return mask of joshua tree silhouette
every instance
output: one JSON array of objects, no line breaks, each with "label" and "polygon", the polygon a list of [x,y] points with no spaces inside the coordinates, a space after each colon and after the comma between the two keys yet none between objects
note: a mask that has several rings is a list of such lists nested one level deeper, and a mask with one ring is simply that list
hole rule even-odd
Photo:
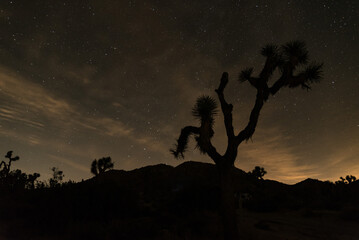
[{"label": "joshua tree silhouette", "polygon": [[38,173],[32,173],[34,174],[30,174],[27,176],[28,186],[29,189],[34,189],[35,187],[35,181],[38,180],[36,179],[40,177],[40,174]]},{"label": "joshua tree silhouette", "polygon": [[255,166],[255,168],[250,172],[249,173],[254,177],[257,179],[263,180],[263,176],[267,173],[263,167]]},{"label": "joshua tree silhouette", "polygon": [[101,174],[107,170],[111,169],[114,167],[114,163],[112,161],[111,157],[104,157],[98,160],[95,159],[92,163],[91,166],[91,173],[95,175],[96,176],[100,174]]},{"label": "joshua tree silhouette", "polygon": [[5,161],[1,161],[0,166],[0,168],[3,167],[1,171],[0,172],[1,176],[5,178],[8,177],[10,170],[11,164],[13,161],[17,161],[21,158],[19,156],[13,157],[12,156],[13,151],[8,151],[6,155],[5,154],[5,158],[8,158],[9,160],[7,164],[6,163]]},{"label": "joshua tree silhouette", "polygon": [[41,175],[37,173],[29,174],[23,173],[22,171],[18,169],[10,171],[11,167],[11,163],[20,159],[19,155],[14,157],[12,155],[13,151],[8,151],[6,155],[5,154],[5,158],[8,158],[8,163],[4,162],[6,161],[1,161],[0,166],[0,186],[4,189],[12,190],[16,189],[18,190],[22,190],[26,188],[30,189],[34,189],[36,179]]},{"label": "joshua tree silhouette", "polygon": [[[223,155],[219,154],[211,142],[214,132],[213,128],[214,122],[214,117],[217,112],[217,106],[216,102],[212,97],[206,96],[199,97],[192,111],[193,116],[199,120],[201,126],[188,126],[183,128],[174,149],[171,149],[172,154],[177,158],[183,158],[190,135],[194,135],[198,147],[201,152],[210,156],[217,166],[219,171],[221,190],[221,197],[224,237],[227,239],[238,239],[237,223],[235,211],[234,192],[231,183],[231,177],[237,155],[238,146],[244,141],[249,140],[255,131],[261,109],[270,95],[275,95],[281,88],[285,87],[294,88],[300,86],[305,89],[310,89],[310,84],[317,82],[321,79],[322,68],[322,64],[313,63],[308,65],[308,52],[303,41],[293,41],[285,44],[280,47],[273,45],[267,45],[261,49],[261,53],[266,59],[264,66],[258,77],[252,77],[253,68],[248,68],[242,71],[239,78],[240,83],[248,81],[257,91],[255,103],[250,115],[249,122],[242,130],[235,134],[232,122],[232,115],[233,105],[228,103],[225,99],[224,94],[224,90],[228,83],[228,73],[224,72],[220,81],[219,87],[215,91],[219,99],[221,108],[224,118],[224,122],[227,138],[227,149]],[[269,87],[269,81],[273,73],[277,67],[280,71],[280,77]],[[295,72],[300,65],[307,65],[305,69],[297,74]]]},{"label": "joshua tree silhouette", "polygon": [[339,178],[341,179],[335,182],[337,184],[350,184],[358,180],[357,179],[355,176],[351,175],[347,175],[345,178],[341,177]]},{"label": "joshua tree silhouette", "polygon": [[49,184],[51,188],[58,187],[60,187],[63,179],[64,177],[63,171],[59,170],[60,169],[56,167],[52,167],[51,169],[52,173],[52,178],[49,179]]}]

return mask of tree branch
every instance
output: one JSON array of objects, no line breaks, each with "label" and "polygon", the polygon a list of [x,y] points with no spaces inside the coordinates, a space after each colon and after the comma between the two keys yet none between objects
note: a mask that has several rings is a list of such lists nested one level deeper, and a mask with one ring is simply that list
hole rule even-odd
[{"label": "tree branch", "polygon": [[310,89],[310,88],[309,84],[315,82],[319,82],[322,77],[322,68],[323,64],[318,64],[314,63],[310,65],[306,67],[306,69],[297,75],[290,78],[288,82],[289,87],[292,88],[299,86],[303,86],[301,87],[305,89]]},{"label": "tree branch", "polygon": [[304,89],[310,89],[309,83],[319,82],[321,80],[322,76],[322,70],[323,64],[312,63],[311,65],[307,66],[307,68],[306,69],[295,76],[293,76],[294,67],[293,66],[290,62],[287,62],[283,68],[282,72],[282,76],[275,82],[269,90],[271,94],[271,95],[275,95],[279,90],[281,88],[285,86],[287,86],[291,88],[294,88],[300,86]]},{"label": "tree branch", "polygon": [[175,149],[170,149],[170,151],[175,157],[176,158],[184,158],[184,152],[186,151],[188,143],[188,139],[191,134],[198,134],[200,133],[200,129],[197,127],[192,126],[188,126],[182,129],[179,137],[175,146]]},{"label": "tree branch", "polygon": [[269,88],[269,91],[271,95],[275,95],[282,87],[287,85],[288,84],[288,80],[293,74],[294,67],[293,66],[290,62],[286,62],[281,69],[282,73],[281,77]]},{"label": "tree branch", "polygon": [[6,165],[5,161],[1,161],[0,165],[0,169],[2,165],[4,165],[4,169],[6,169],[7,165]]},{"label": "tree branch", "polygon": [[256,126],[258,121],[260,111],[263,106],[264,102],[263,90],[262,89],[258,89],[257,93],[256,100],[255,104],[251,112],[249,121],[246,127],[238,134],[236,138],[237,140],[237,145],[239,145],[242,141],[247,140],[249,140],[255,131]]},{"label": "tree branch", "polygon": [[215,163],[218,164],[222,157],[217,151],[215,147],[212,144],[210,140],[211,139],[208,139],[201,143],[201,148],[206,151],[204,152],[206,153],[210,156]]},{"label": "tree branch", "polygon": [[269,79],[278,65],[280,64],[282,60],[280,55],[278,52],[278,47],[275,45],[271,45],[269,44],[262,48],[261,53],[262,55],[266,57],[266,61],[264,66],[260,74],[260,79],[264,80],[267,83]]},{"label": "tree branch", "polygon": [[207,120],[208,121],[203,121],[201,122],[201,126],[199,129],[199,135],[195,138],[197,142],[197,145],[200,151],[204,154],[208,154],[213,160],[216,164],[220,160],[221,156],[216,150],[216,148],[212,145],[211,140],[214,134],[214,131],[213,131],[211,122]]},{"label": "tree branch", "polygon": [[224,97],[224,90],[229,80],[228,79],[228,73],[224,72],[222,75],[218,89],[215,90],[217,94],[221,104],[221,107],[224,118],[224,122],[228,139],[233,139],[234,136],[233,123],[232,115],[233,105],[227,103]]}]

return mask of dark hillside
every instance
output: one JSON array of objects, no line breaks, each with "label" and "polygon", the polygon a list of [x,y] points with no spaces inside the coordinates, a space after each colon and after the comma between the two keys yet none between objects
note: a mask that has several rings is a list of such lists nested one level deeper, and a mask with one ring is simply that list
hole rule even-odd
[{"label": "dark hillside", "polygon": [[[46,188],[23,192],[16,192],[9,195],[1,195],[0,200],[1,207],[0,214],[0,237],[7,239],[129,239],[215,239],[221,237],[218,213],[219,195],[217,168],[212,164],[193,162],[186,162],[176,167],[167,166],[163,164],[145,167],[131,171],[112,170],[86,181],[57,188]],[[337,186],[331,183],[308,179],[293,186],[270,180],[258,180],[241,170],[237,169],[234,178],[234,182],[238,203],[239,218],[246,218],[240,213],[244,211],[250,214],[279,213],[287,211],[296,211],[304,209],[306,213],[320,210],[337,211],[337,217],[345,221],[358,222],[358,199],[359,185],[355,183],[341,186]],[[255,228],[258,216],[251,219],[255,222],[248,229]],[[258,224],[259,228],[266,228],[270,226]]]}]

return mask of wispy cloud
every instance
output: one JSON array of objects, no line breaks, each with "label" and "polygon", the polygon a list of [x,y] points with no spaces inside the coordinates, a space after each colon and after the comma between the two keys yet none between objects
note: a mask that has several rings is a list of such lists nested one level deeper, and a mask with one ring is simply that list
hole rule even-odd
[{"label": "wispy cloud", "polygon": [[64,157],[61,157],[56,155],[48,154],[48,157],[57,161],[60,163],[62,163],[70,166],[71,167],[81,171],[84,172],[88,173],[89,171],[89,167],[75,162],[75,161],[70,160]]},{"label": "wispy cloud", "polygon": [[302,165],[300,160],[301,156],[297,153],[296,148],[287,144],[290,137],[283,134],[280,128],[275,128],[269,129],[267,128],[257,132],[255,138],[254,142],[249,142],[240,147],[240,155],[238,159],[245,159],[245,162],[239,162],[238,165],[243,168],[249,170],[253,169],[257,165],[263,166],[268,171],[267,178],[274,179],[288,183],[295,183],[301,180],[303,180],[309,177],[316,178],[319,174],[315,166],[304,163]]},{"label": "wispy cloud", "polygon": [[[39,127],[43,128],[50,124],[59,128],[67,127],[69,124],[73,128],[81,128],[96,131],[99,135],[118,136],[131,136],[133,129],[126,126],[118,119],[114,119],[104,116],[87,116],[83,114],[84,110],[75,106],[66,100],[54,95],[50,92],[46,90],[40,85],[31,82],[3,68],[0,68],[0,77],[2,80],[0,83],[2,98],[11,99],[7,101],[8,106],[2,105],[0,109],[0,116],[3,120],[21,122],[32,127]],[[46,123],[39,121],[40,117],[47,120]]]},{"label": "wispy cloud", "polygon": [[[77,155],[85,151],[87,156],[96,150],[91,149],[86,152],[84,149],[79,149],[80,146],[85,147],[83,142],[74,145],[66,143],[70,141],[65,137],[75,135],[80,132],[83,135],[94,138],[105,139],[122,139],[121,142],[140,145],[148,151],[156,152],[164,155],[168,155],[168,146],[162,142],[153,137],[138,133],[139,131],[123,123],[120,119],[116,119],[105,115],[99,115],[95,116],[86,114],[86,109],[82,109],[67,100],[55,95],[48,91],[40,85],[32,82],[2,67],[0,70],[0,80],[1,99],[6,99],[6,105],[0,103],[0,118],[2,122],[0,130],[0,134],[20,140],[26,144],[33,146],[41,146],[46,149],[62,150]],[[71,164],[80,168],[74,160],[66,160],[68,165]],[[96,149],[105,144],[99,143]],[[11,125],[15,126],[18,130],[14,130]]]}]

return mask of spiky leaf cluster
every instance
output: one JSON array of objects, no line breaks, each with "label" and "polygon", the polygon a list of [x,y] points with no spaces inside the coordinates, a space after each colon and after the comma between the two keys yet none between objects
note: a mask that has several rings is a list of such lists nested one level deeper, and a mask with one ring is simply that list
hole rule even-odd
[{"label": "spiky leaf cluster", "polygon": [[266,57],[272,57],[278,55],[278,46],[272,44],[268,44],[266,45],[262,48],[260,53],[262,53],[260,54]]},{"label": "spiky leaf cluster", "polygon": [[304,73],[306,77],[311,83],[315,82],[319,82],[322,77],[322,70],[323,64],[312,63],[312,64],[307,67]]},{"label": "spiky leaf cluster", "polygon": [[239,76],[239,80],[240,82],[244,82],[250,79],[253,72],[253,68],[247,68],[243,70],[242,70]]},{"label": "spiky leaf cluster", "polygon": [[197,99],[197,100],[195,105],[192,110],[192,115],[196,118],[198,119],[202,122],[210,122],[212,125],[214,122],[214,117],[217,113],[217,104],[214,98],[213,98],[209,96],[202,96]]},{"label": "spiky leaf cluster", "polygon": [[170,151],[175,157],[176,158],[184,158],[184,153],[187,149],[188,143],[189,138],[191,134],[195,134],[198,133],[198,129],[195,127],[187,126],[181,130],[181,133],[179,139],[177,140],[177,144],[175,144],[175,148],[174,149],[170,149]]},{"label": "spiky leaf cluster", "polygon": [[292,41],[282,45],[282,50],[283,54],[287,61],[291,62],[294,66],[298,64],[306,64],[308,60],[308,52],[305,45],[305,42],[301,41]]}]

